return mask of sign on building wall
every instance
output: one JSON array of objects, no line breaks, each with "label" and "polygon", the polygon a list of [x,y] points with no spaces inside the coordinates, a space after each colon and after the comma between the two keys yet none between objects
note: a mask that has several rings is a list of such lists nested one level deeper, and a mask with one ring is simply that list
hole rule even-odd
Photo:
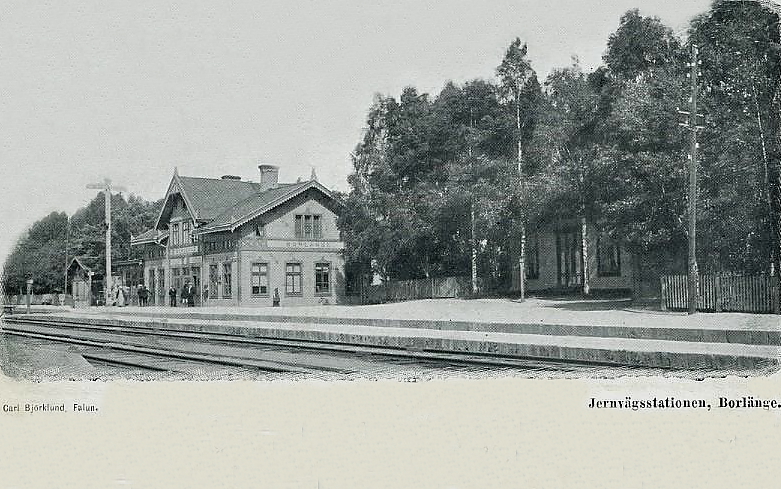
[{"label": "sign on building wall", "polygon": [[198,253],[198,247],[197,245],[191,246],[176,248],[171,248],[168,254],[172,257],[177,256],[193,255]]},{"label": "sign on building wall", "polygon": [[344,243],[340,241],[310,241],[288,240],[273,240],[269,239],[267,242],[267,247],[269,248],[290,250],[295,249],[302,249],[306,250],[311,249],[317,249],[340,250],[344,248]]}]

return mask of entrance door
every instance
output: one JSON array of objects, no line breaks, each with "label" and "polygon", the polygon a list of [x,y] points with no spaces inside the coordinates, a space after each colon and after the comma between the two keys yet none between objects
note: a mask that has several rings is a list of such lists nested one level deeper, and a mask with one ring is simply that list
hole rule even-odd
[{"label": "entrance door", "polygon": [[157,298],[156,289],[157,291],[156,284],[157,286],[156,279],[156,274],[154,269],[149,269],[148,289],[149,304],[156,304]]},{"label": "entrance door", "polygon": [[218,264],[209,264],[209,299],[216,299],[218,296]]},{"label": "entrance door", "polygon": [[565,231],[563,232],[558,232],[556,238],[557,260],[557,267],[558,271],[557,280],[557,285],[566,288],[576,287],[582,285],[581,255],[580,248],[580,236],[578,231]]},{"label": "entrance door", "polygon": [[157,272],[158,278],[157,276],[158,281],[157,288],[158,293],[157,300],[157,305],[167,305],[166,298],[167,291],[165,287],[165,273],[164,269],[158,269]]},{"label": "entrance door", "polygon": [[74,280],[72,283],[72,289],[73,299],[76,307],[85,307],[89,306],[89,288],[87,282],[80,280]]},{"label": "entrance door", "polygon": [[190,279],[193,286],[194,292],[194,301],[195,305],[201,305],[201,297],[202,295],[200,279],[200,267],[191,267],[191,275]]}]

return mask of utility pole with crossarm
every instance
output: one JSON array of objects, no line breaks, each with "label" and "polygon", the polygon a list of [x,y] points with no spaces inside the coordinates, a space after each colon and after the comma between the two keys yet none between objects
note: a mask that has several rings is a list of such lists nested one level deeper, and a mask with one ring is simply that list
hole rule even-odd
[{"label": "utility pole with crossarm", "polygon": [[111,203],[111,193],[112,189],[121,192],[127,190],[121,186],[116,186],[112,187],[110,179],[106,178],[102,183],[88,184],[85,188],[92,189],[98,189],[104,191],[105,205],[105,242],[106,250],[105,265],[106,269],[104,277],[104,289],[105,305],[110,305],[110,298],[112,282],[111,269]]},{"label": "utility pole with crossarm", "polygon": [[688,117],[688,122],[679,124],[690,130],[690,153],[689,158],[688,215],[688,314],[695,314],[697,306],[699,289],[699,276],[696,255],[696,213],[697,191],[697,151],[699,146],[697,140],[697,131],[704,128],[696,122],[704,115],[697,113],[698,79],[699,72],[698,47],[692,43],[692,49],[691,72],[687,75],[691,80],[690,111],[684,111],[678,110],[678,113]]}]

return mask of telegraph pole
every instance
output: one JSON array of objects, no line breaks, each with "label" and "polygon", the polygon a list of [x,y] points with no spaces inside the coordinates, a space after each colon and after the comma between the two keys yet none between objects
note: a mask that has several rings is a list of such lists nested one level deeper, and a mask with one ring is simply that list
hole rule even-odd
[{"label": "telegraph pole", "polygon": [[689,178],[688,195],[688,306],[688,314],[695,314],[698,300],[699,284],[698,266],[696,259],[696,213],[697,191],[697,152],[698,148],[697,137],[697,131],[704,127],[697,124],[697,118],[703,115],[697,113],[698,81],[698,74],[699,66],[697,45],[692,44],[692,52],[691,71],[687,76],[691,79],[690,111],[677,111],[681,114],[688,116],[688,122],[679,124],[686,127],[690,132]]},{"label": "telegraph pole", "polygon": [[[105,255],[105,265],[106,269],[104,277],[104,289],[105,305],[109,305],[110,299],[112,281],[111,270],[111,196],[112,187],[110,179],[106,178],[102,183],[92,184],[87,185],[87,189],[98,189],[104,191],[105,205],[105,244],[106,248]],[[113,190],[122,191],[126,191],[125,187],[115,186]]]},{"label": "telegraph pole", "polygon": [[67,295],[68,271],[69,232],[70,224],[70,217],[66,215],[66,221],[65,244],[65,264],[64,279],[63,298],[64,302],[64,296]]},{"label": "telegraph pole", "polygon": [[468,148],[468,155],[470,163],[471,189],[470,217],[471,221],[471,286],[472,294],[476,295],[478,291],[477,280],[477,250],[476,227],[476,201],[474,185],[475,185],[474,176],[475,172],[474,163],[472,152],[473,135],[474,127],[473,110],[470,106],[470,130]]}]

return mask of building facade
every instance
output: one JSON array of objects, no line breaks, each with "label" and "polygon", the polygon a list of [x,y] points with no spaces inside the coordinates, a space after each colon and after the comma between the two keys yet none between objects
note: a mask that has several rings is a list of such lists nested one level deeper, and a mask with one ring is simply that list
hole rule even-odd
[{"label": "building facade", "polygon": [[[577,220],[561,220],[556,222],[534,226],[527,230],[526,251],[526,290],[530,292],[565,292],[582,291],[587,281],[590,292],[610,291],[631,292],[635,287],[633,257],[616,241],[600,233],[592,226],[585,226]],[[519,261],[517,254],[513,259],[512,290],[519,290]]]},{"label": "building facade", "polygon": [[196,291],[195,304],[247,306],[271,306],[277,296],[281,306],[341,303],[344,297],[344,248],[336,222],[342,208],[341,202],[312,175],[309,181],[287,184],[278,182],[278,167],[260,164],[260,183],[242,180],[238,177],[227,175],[219,179],[184,177],[175,172],[170,184],[155,228],[131,240],[132,245],[144,247],[144,281],[150,291],[150,304],[169,304],[168,290],[174,286],[178,296],[186,283],[192,284]]}]

